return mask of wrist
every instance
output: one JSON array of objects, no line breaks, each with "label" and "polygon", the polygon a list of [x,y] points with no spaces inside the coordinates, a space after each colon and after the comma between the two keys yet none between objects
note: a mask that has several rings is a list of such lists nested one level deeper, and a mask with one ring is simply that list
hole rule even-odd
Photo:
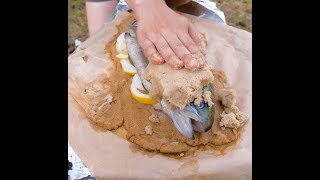
[{"label": "wrist", "polygon": [[129,5],[136,14],[138,18],[142,16],[144,15],[142,14],[148,15],[148,13],[153,12],[157,10],[163,9],[162,8],[167,6],[164,0],[127,0],[128,5]]}]

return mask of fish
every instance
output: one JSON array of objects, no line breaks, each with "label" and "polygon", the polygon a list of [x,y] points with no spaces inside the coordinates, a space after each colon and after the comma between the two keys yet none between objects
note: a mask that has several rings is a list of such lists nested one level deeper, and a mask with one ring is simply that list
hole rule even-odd
[{"label": "fish", "polygon": [[[176,108],[172,110],[168,107],[167,103],[162,99],[157,99],[162,108],[162,111],[168,116],[169,116],[173,123],[175,128],[184,136],[191,139],[195,139],[195,132],[204,133],[211,129],[214,119],[214,108],[203,101],[197,107],[193,102],[187,105],[184,109]],[[137,23],[135,22],[129,26],[125,32],[125,39],[130,62],[134,65],[145,89],[148,93],[152,88],[151,82],[143,78],[143,74],[149,62],[145,56],[141,47],[138,42],[136,33],[137,29]],[[212,95],[214,91],[213,86],[211,83],[203,87],[203,91],[210,91]]]}]

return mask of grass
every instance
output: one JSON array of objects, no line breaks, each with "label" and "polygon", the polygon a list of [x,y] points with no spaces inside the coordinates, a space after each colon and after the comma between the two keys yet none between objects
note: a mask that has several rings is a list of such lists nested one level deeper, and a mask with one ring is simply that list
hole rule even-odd
[{"label": "grass", "polygon": [[218,8],[224,12],[226,19],[227,24],[231,26],[232,26],[252,32],[252,0],[217,0],[219,1],[215,1]]},{"label": "grass", "polygon": [[[215,0],[217,7],[223,11],[225,15],[228,26],[229,25],[252,32],[252,0]],[[75,48],[74,43],[76,39],[83,41],[88,37],[87,21],[86,16],[85,4],[85,0],[68,0],[68,50],[69,54],[72,53]]]},{"label": "grass", "polygon": [[74,43],[76,39],[83,41],[88,37],[87,21],[86,17],[85,0],[68,0],[68,52],[71,53],[75,48]]}]

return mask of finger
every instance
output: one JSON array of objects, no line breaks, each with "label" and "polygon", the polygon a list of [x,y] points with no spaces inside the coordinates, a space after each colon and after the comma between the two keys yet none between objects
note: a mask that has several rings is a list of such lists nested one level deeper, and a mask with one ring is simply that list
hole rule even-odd
[{"label": "finger", "polygon": [[200,64],[200,68],[203,68],[205,64],[206,60],[205,56],[202,54],[199,55],[202,56],[199,64]]},{"label": "finger", "polygon": [[185,69],[189,70],[190,71],[194,71],[198,69],[199,67],[200,69],[200,65],[199,60],[198,60],[194,57],[196,56],[191,54],[187,54],[182,57],[184,64]]},{"label": "finger", "polygon": [[199,50],[199,49],[192,39],[191,38],[189,34],[187,33],[180,32],[182,33],[177,33],[179,39],[183,44],[190,52],[190,53],[194,54],[198,52]]},{"label": "finger", "polygon": [[203,68],[206,60],[205,56],[200,52],[196,53],[195,55],[198,61],[199,65],[199,69]]},{"label": "finger", "polygon": [[145,55],[148,59],[151,62],[155,64],[163,64],[165,62],[163,58],[160,55],[156,49],[156,48],[152,42],[148,39],[145,39],[143,43],[142,43],[143,45],[141,46],[143,49]]},{"label": "finger", "polygon": [[174,68],[178,69],[183,67],[183,62],[180,60],[178,58],[168,44],[164,38],[160,35],[155,38],[151,39],[149,39],[153,42],[161,56],[163,57],[168,64]]},{"label": "finger", "polygon": [[193,24],[190,23],[188,32],[189,32],[190,37],[192,38],[196,45],[200,48],[201,52],[205,54],[205,45],[204,43],[206,42],[202,41],[201,35]]},{"label": "finger", "polygon": [[198,61],[198,59],[194,58],[197,56],[193,56],[183,44],[179,39],[176,34],[170,33],[163,33],[163,36],[171,48],[174,52],[183,62],[185,66],[185,68],[190,70],[197,69],[200,65]]}]

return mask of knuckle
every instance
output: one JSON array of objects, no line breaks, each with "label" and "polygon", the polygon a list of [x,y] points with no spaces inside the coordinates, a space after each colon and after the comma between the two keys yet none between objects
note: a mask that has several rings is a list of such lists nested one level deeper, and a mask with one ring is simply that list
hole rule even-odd
[{"label": "knuckle", "polygon": [[173,45],[173,49],[176,51],[183,52],[184,44],[180,43],[176,43]]}]

